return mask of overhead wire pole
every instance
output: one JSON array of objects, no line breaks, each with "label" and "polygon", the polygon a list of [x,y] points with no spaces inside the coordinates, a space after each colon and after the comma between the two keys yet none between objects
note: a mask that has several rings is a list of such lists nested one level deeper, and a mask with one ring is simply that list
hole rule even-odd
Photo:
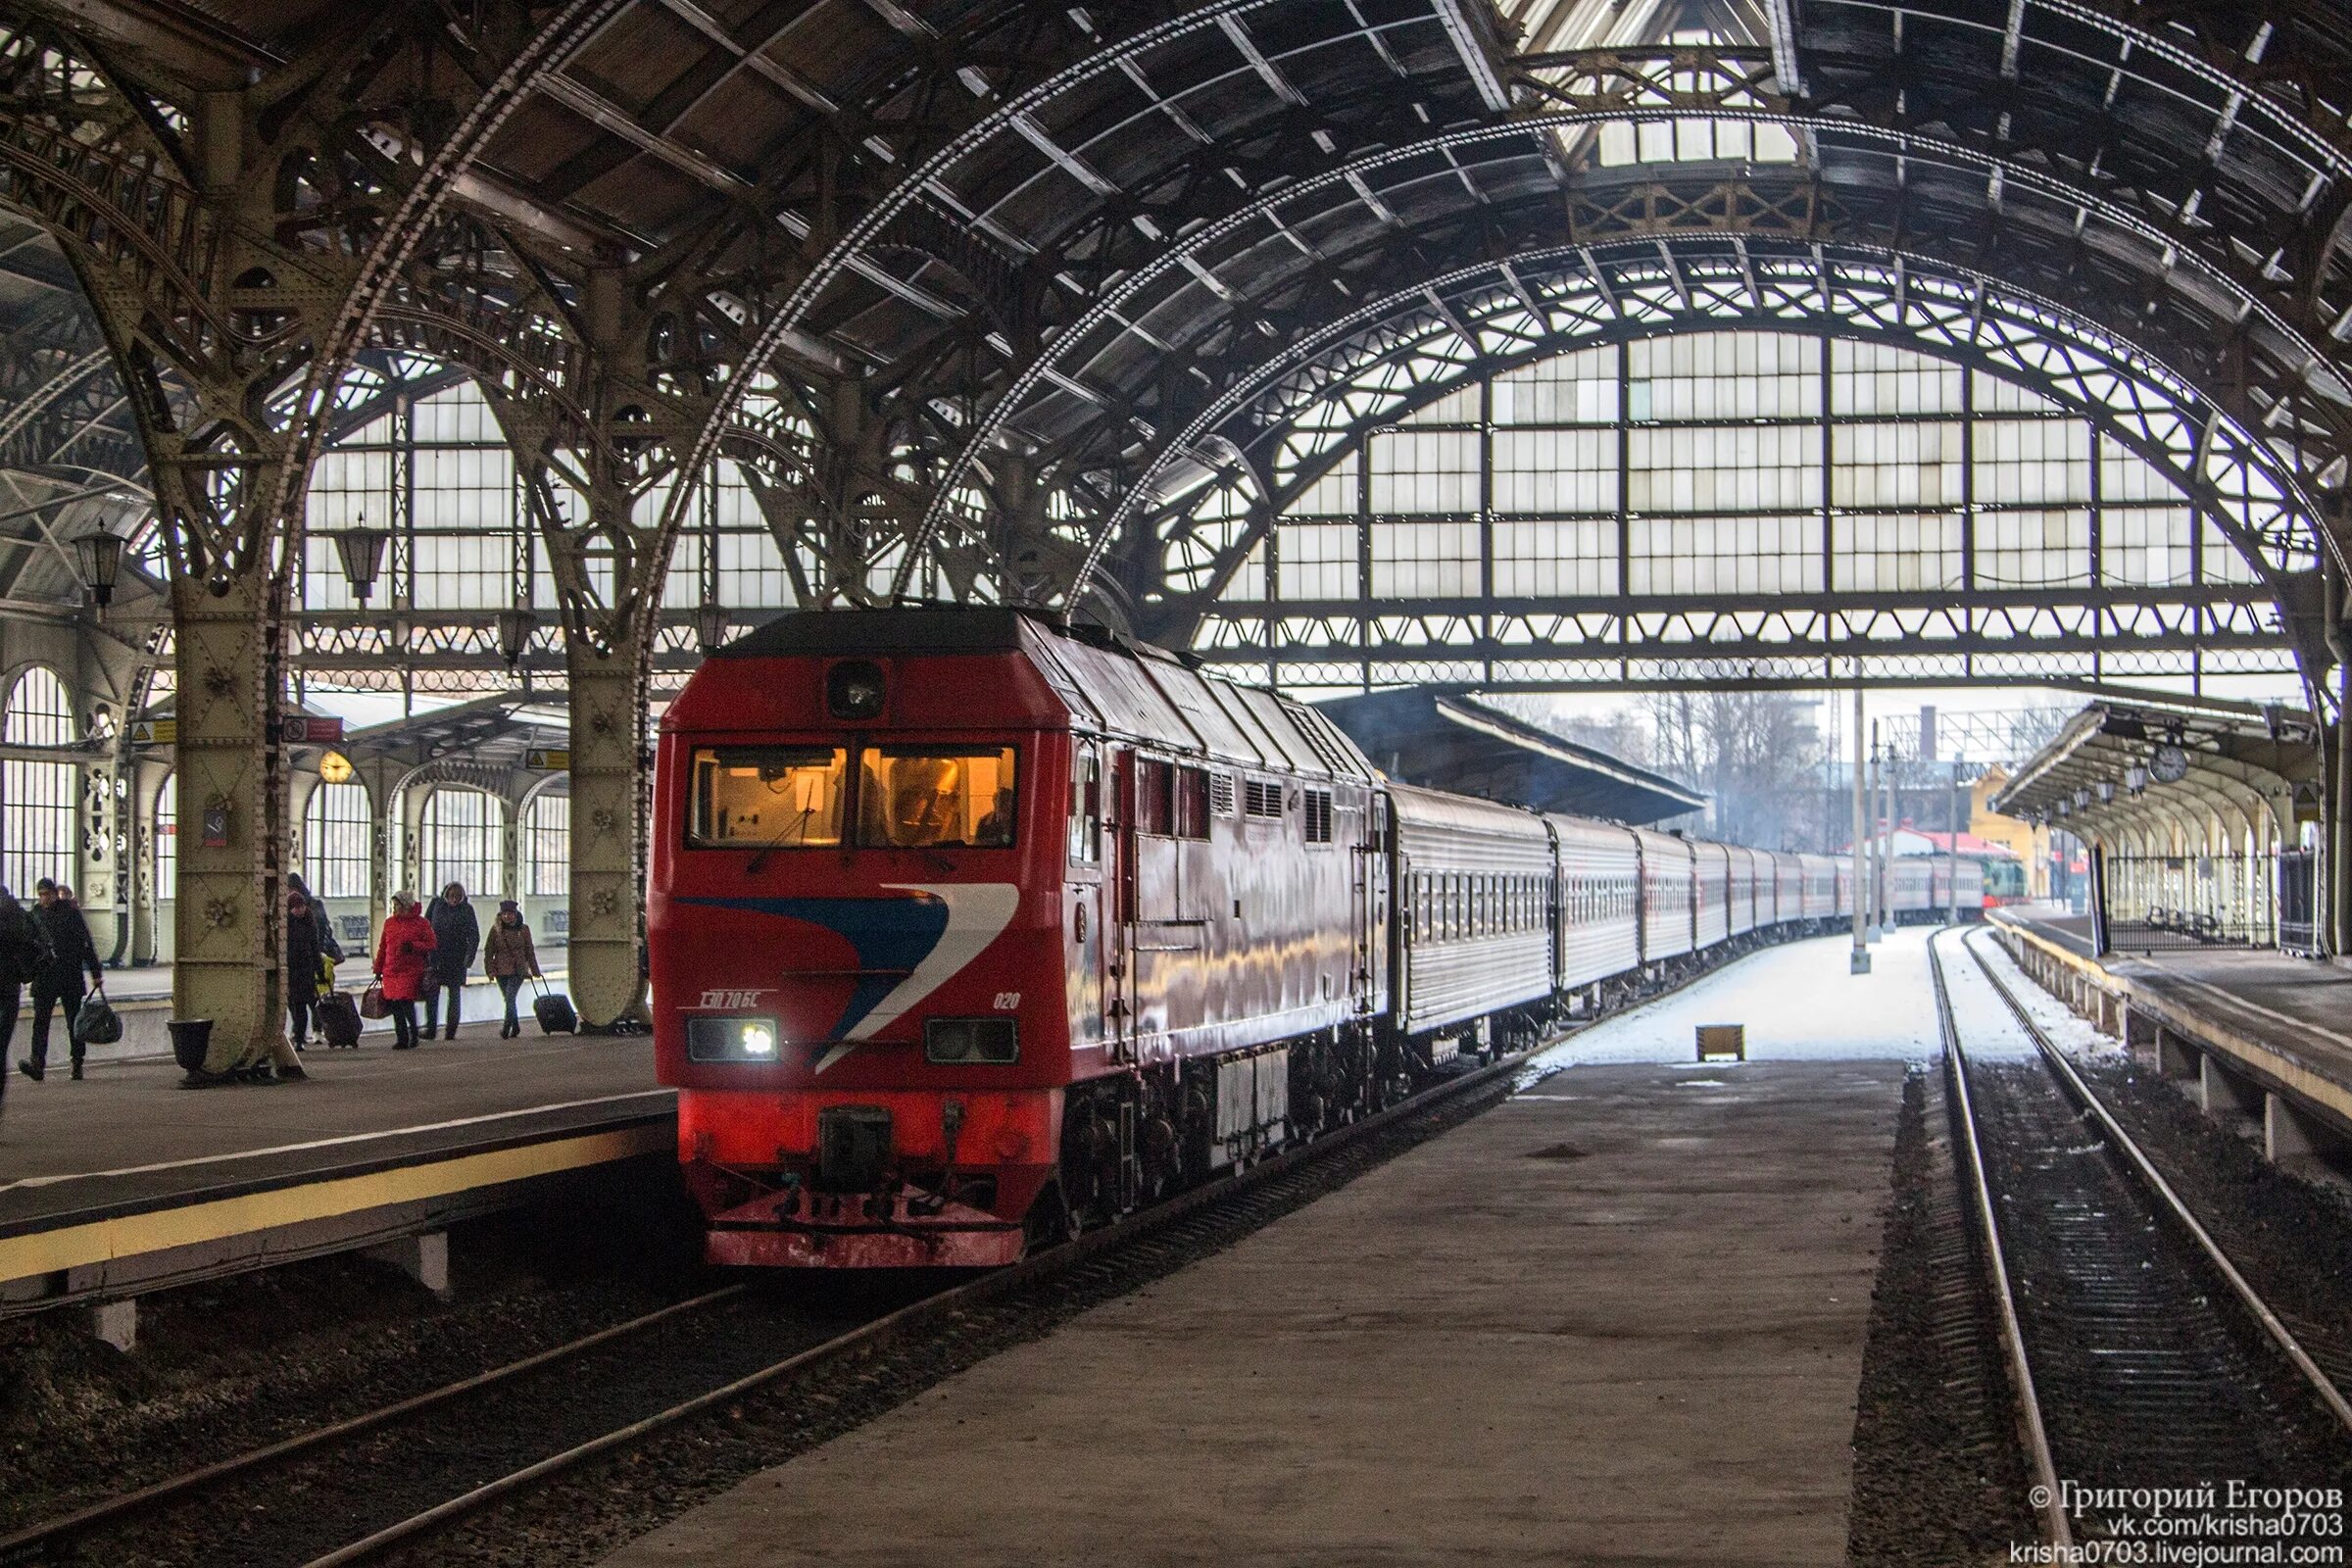
[{"label": "overhead wire pole", "polygon": [[1952,761],[1947,865],[1948,883],[1948,908],[1947,923],[1957,925],[1960,919],[1960,897],[1957,872],[1958,843],[1963,824],[1962,760],[1956,756]]},{"label": "overhead wire pole", "polygon": [[1859,679],[1860,667],[1856,660],[1856,683],[1853,690],[1852,796],[1852,945],[1848,971],[1853,974],[1871,973],[1871,957],[1866,945],[1865,825],[1863,755],[1864,691]]},{"label": "overhead wire pole", "polygon": [[1873,719],[1870,728],[1871,739],[1866,803],[1857,809],[1857,835],[1867,835],[1871,845],[1868,866],[1868,880],[1857,886],[1857,904],[1866,909],[1865,930],[1867,943],[1876,944],[1883,939],[1881,892],[1885,869],[1886,849],[1879,841],[1877,827],[1867,814],[1878,810],[1881,759],[1878,721]]}]

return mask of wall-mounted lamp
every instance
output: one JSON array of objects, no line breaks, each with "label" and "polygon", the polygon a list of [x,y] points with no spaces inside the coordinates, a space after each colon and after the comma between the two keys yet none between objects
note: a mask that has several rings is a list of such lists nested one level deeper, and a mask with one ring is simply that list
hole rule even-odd
[{"label": "wall-mounted lamp", "polygon": [[335,532],[333,536],[345,576],[358,603],[364,606],[368,603],[379,574],[390,534],[388,530],[366,527],[363,514],[356,527]]},{"label": "wall-mounted lamp", "polygon": [[91,605],[101,610],[110,605],[119,575],[126,542],[118,535],[103,531],[82,536],[74,542]]},{"label": "wall-mounted lamp", "polygon": [[2149,781],[2148,771],[2144,765],[2134,762],[2127,767],[2125,774],[2126,787],[2134,796],[2143,793]]},{"label": "wall-mounted lamp", "polygon": [[2113,780],[2101,779],[2095,785],[2098,800],[2103,805],[2113,803],[2116,785]]}]

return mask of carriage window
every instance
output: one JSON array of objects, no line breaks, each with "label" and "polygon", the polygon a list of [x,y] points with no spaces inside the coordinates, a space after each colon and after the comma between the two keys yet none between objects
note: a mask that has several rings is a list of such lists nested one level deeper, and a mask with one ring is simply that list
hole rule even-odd
[{"label": "carriage window", "polygon": [[691,810],[686,843],[691,848],[775,848],[838,846],[841,842],[848,755],[841,748],[761,746],[698,749],[693,755]]},{"label": "carriage window", "polygon": [[946,749],[935,747],[869,747],[860,754],[859,844],[869,847],[1007,847],[1013,842],[1016,799],[1016,755],[1011,747]]},{"label": "carriage window", "polygon": [[1100,753],[1090,744],[1075,749],[1072,772],[1069,859],[1075,863],[1092,864],[1100,858],[1101,788]]},{"label": "carriage window", "polygon": [[1143,835],[1170,836],[1174,823],[1173,791],[1174,767],[1165,760],[1140,759],[1135,761],[1135,830]]}]

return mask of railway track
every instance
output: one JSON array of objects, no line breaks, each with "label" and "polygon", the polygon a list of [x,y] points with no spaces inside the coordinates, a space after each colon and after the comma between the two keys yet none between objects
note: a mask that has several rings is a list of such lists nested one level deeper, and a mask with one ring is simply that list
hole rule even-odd
[{"label": "railway track", "polygon": [[[2270,1486],[2343,1487],[2352,1462],[2352,1403],[2222,1247],[2000,975],[1964,937],[1961,945],[2033,1048],[2030,1053],[1969,1053],[1937,937],[1930,943],[1954,1142],[1996,1316],[2036,1514],[2048,1544],[2064,1548],[2147,1528],[2130,1508],[2080,1507],[2087,1489],[2179,1489],[2188,1494],[2235,1480]],[[2245,1537],[2174,1534],[2167,1544],[2245,1545]]]},{"label": "railway track", "polygon": [[[776,1323],[751,1285],[728,1285],[493,1370],[130,1491],[0,1537],[0,1564],[98,1559],[97,1545],[163,1527],[204,1545],[208,1560],[302,1562],[309,1568],[364,1562],[416,1544],[495,1503],[761,1391],[784,1387],[1041,1291],[1092,1288],[1118,1274],[1148,1279],[1184,1260],[1210,1232],[1227,1233],[1220,1246],[1339,1184],[1323,1174],[1359,1154],[1358,1166],[1376,1163],[1504,1093],[1533,1051],[1510,1055],[1438,1083],[1392,1107],[1016,1265],[923,1295],[854,1323]],[[440,1487],[398,1517],[320,1551],[267,1552],[277,1542],[317,1536],[348,1488],[346,1519],[383,1516],[383,1494],[432,1490],[430,1483],[384,1467],[430,1450]],[[521,1444],[498,1437],[536,1398],[576,1400],[611,1378],[630,1386],[589,1401],[606,1409],[553,1424],[559,1446],[549,1452],[544,1433],[527,1463],[485,1458]],[[758,1333],[784,1340],[779,1353],[745,1357],[743,1341]],[[273,1509],[253,1499],[281,1489],[301,1507]]]}]

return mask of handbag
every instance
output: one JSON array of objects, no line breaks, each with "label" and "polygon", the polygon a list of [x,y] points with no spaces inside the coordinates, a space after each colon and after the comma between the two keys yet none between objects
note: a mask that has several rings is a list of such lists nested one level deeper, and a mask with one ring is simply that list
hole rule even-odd
[{"label": "handbag", "polygon": [[390,1009],[380,980],[370,982],[362,995],[359,1004],[360,1014],[365,1018],[379,1020],[390,1016]]},{"label": "handbag", "polygon": [[83,1045],[111,1045],[121,1041],[123,1032],[120,1017],[100,993],[95,993],[85,1000],[75,1013],[71,1024],[73,1038]]}]

